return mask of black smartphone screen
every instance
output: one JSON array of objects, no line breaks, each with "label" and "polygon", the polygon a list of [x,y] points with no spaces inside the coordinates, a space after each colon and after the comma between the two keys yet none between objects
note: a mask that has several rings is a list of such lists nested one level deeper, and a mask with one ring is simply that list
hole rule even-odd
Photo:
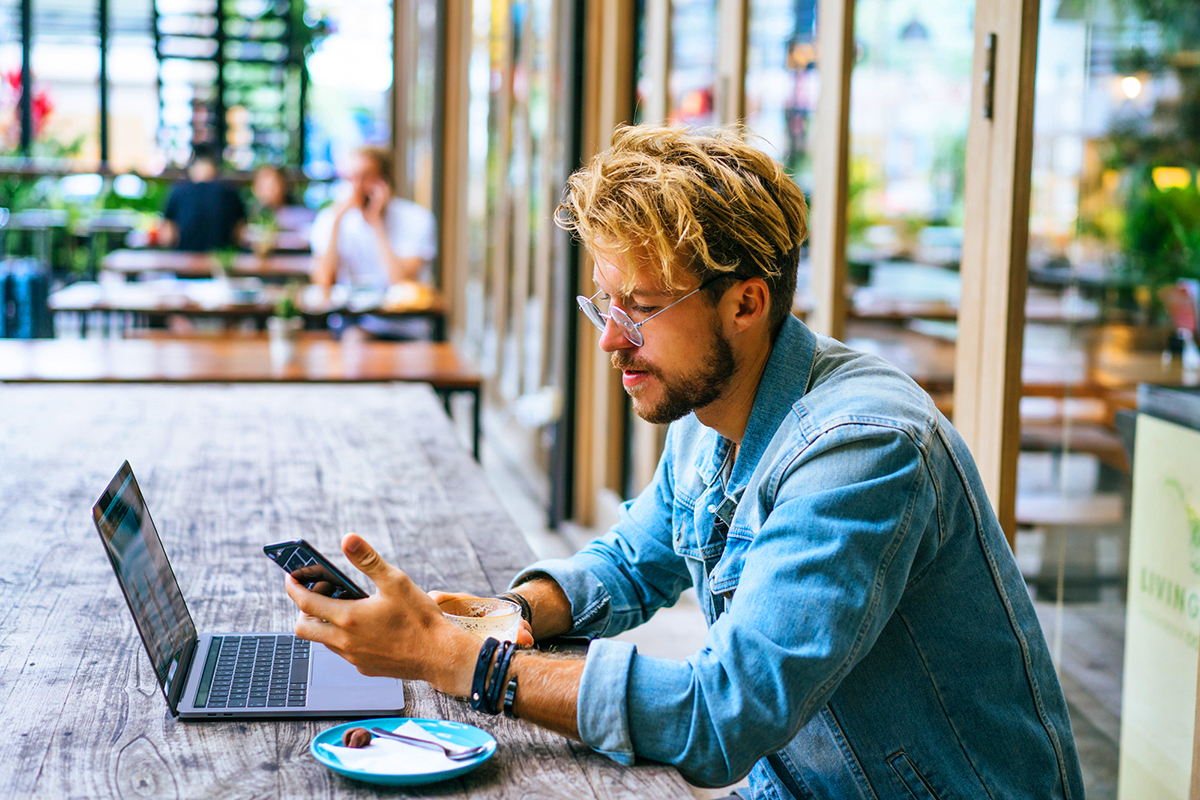
[{"label": "black smartphone screen", "polygon": [[369,596],[341,572],[305,540],[300,539],[265,545],[263,549],[265,554],[300,583],[310,590],[337,599],[359,599]]}]

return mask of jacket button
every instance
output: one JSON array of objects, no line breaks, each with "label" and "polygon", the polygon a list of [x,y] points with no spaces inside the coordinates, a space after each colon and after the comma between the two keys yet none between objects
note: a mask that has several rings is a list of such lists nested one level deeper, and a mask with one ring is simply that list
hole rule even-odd
[{"label": "jacket button", "polygon": [[718,509],[717,505],[709,505],[707,508],[708,513],[713,514],[717,513]]}]

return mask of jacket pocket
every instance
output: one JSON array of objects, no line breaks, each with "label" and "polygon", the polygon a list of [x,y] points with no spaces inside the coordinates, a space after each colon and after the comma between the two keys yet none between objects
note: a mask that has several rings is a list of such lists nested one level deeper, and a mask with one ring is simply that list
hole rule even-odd
[{"label": "jacket pocket", "polygon": [[938,800],[938,796],[932,788],[902,750],[887,759],[890,766],[915,800]]}]

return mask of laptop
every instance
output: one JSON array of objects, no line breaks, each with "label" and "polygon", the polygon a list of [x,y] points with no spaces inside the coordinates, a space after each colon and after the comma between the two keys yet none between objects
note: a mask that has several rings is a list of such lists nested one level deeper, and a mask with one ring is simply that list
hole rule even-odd
[{"label": "laptop", "polygon": [[402,681],[361,675],[354,666],[320,644],[299,639],[289,632],[223,633],[198,634],[131,467],[126,460],[93,507],[94,520],[172,715],[185,720],[370,717],[396,715],[405,707]]}]

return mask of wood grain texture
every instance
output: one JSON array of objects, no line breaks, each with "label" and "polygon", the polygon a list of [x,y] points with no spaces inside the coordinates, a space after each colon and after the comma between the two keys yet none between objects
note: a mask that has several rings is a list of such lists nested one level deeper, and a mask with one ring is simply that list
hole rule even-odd
[{"label": "wood grain texture", "polygon": [[429,388],[412,386],[0,386],[0,540],[8,567],[0,575],[0,715],[6,735],[0,738],[0,797],[252,797],[256,798],[404,796],[503,797],[688,797],[688,789],[675,771],[658,765],[625,769],[574,742],[513,720],[488,718],[418,682],[406,683],[408,714],[468,722],[493,732],[501,746],[490,763],[462,778],[413,790],[383,789],[343,779],[312,760],[307,743],[333,721],[179,722],[171,718],[90,519],[90,506],[124,458],[132,463],[196,623],[201,630],[290,630],[296,616],[276,568],[260,554],[263,543],[301,535],[337,559],[340,534],[354,529],[425,587],[496,593],[533,556],[453,431]]}]

